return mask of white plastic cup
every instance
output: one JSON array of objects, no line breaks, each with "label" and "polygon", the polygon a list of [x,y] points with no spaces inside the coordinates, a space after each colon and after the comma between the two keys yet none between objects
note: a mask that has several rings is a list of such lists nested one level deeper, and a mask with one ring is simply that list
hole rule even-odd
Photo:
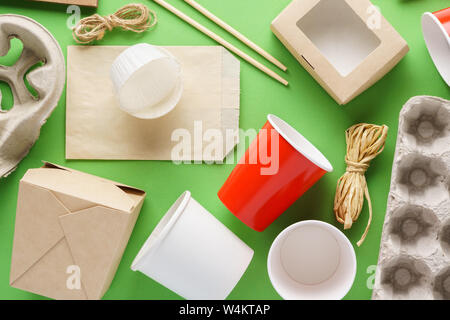
[{"label": "white plastic cup", "polygon": [[183,89],[182,80],[182,69],[180,64],[172,54],[163,48],[143,43],[133,46],[123,51],[112,64],[110,75],[122,110],[137,118],[146,119],[155,119],[163,116],[175,108],[181,97]]},{"label": "white plastic cup", "polygon": [[132,271],[139,271],[186,299],[191,300],[222,300],[227,297],[239,281],[250,263],[254,252],[242,241],[196,201],[191,196],[190,192],[186,191],[175,202],[158,224],[141,249],[131,266]]},{"label": "white plastic cup", "polygon": [[274,241],[270,249],[268,257],[268,273],[273,286],[280,296],[286,300],[335,300],[342,299],[352,287],[356,273],[356,257],[353,246],[344,234],[332,225],[320,221],[308,220],[291,225],[280,233]]}]

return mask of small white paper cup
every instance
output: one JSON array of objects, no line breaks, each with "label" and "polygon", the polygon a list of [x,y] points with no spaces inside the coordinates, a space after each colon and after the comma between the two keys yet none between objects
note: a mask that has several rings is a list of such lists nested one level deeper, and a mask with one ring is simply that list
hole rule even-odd
[{"label": "small white paper cup", "polygon": [[270,249],[268,257],[268,273],[273,286],[280,296],[286,300],[337,300],[343,298],[351,288],[356,274],[356,256],[352,244],[342,232],[333,226],[321,221],[310,220],[296,223],[283,230],[274,241]]},{"label": "small white paper cup", "polygon": [[148,119],[155,119],[163,116],[175,108],[181,97],[183,89],[182,80],[182,69],[180,64],[174,56],[163,48],[143,43],[132,46],[120,54],[112,64],[110,75],[122,110],[137,118]]},{"label": "small white paper cup", "polygon": [[190,192],[186,191],[175,202],[158,224],[141,249],[131,266],[132,271],[139,271],[186,299],[191,300],[222,300],[226,298],[237,284],[247,268],[253,256],[254,251],[242,241],[196,201],[192,198]]}]

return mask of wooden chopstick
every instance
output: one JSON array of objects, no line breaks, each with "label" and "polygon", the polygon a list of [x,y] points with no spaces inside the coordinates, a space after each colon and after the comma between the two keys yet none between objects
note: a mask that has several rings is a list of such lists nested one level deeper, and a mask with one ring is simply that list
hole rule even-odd
[{"label": "wooden chopstick", "polygon": [[250,40],[238,31],[229,25],[206,9],[199,4],[194,0],[183,0],[190,5],[209,19],[227,31],[249,47],[272,63],[285,72],[288,68],[271,55],[256,44]]},{"label": "wooden chopstick", "polygon": [[152,0],[157,3],[180,18],[206,35],[217,42],[260,70],[268,75],[286,86],[288,85],[288,81],[283,78],[259,62],[242,51],[219,36],[180,11],[165,1],[163,0]]}]

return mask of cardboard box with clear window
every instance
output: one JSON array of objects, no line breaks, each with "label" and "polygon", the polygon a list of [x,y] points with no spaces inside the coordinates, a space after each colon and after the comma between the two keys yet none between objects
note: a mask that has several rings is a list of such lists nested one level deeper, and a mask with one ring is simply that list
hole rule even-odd
[{"label": "cardboard box with clear window", "polygon": [[294,0],[271,24],[272,31],[303,66],[339,104],[346,104],[380,79],[396,65],[405,55],[409,50],[407,43],[389,23],[369,0]]}]

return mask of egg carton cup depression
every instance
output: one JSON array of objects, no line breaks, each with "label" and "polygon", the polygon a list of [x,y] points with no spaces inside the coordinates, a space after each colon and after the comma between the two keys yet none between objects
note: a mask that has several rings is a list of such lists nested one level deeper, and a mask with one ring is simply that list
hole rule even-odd
[{"label": "egg carton cup depression", "polygon": [[450,299],[450,101],[436,97],[418,96],[410,99],[405,105],[400,113],[398,137],[392,172],[390,190],[382,237],[378,266],[372,299]]}]

